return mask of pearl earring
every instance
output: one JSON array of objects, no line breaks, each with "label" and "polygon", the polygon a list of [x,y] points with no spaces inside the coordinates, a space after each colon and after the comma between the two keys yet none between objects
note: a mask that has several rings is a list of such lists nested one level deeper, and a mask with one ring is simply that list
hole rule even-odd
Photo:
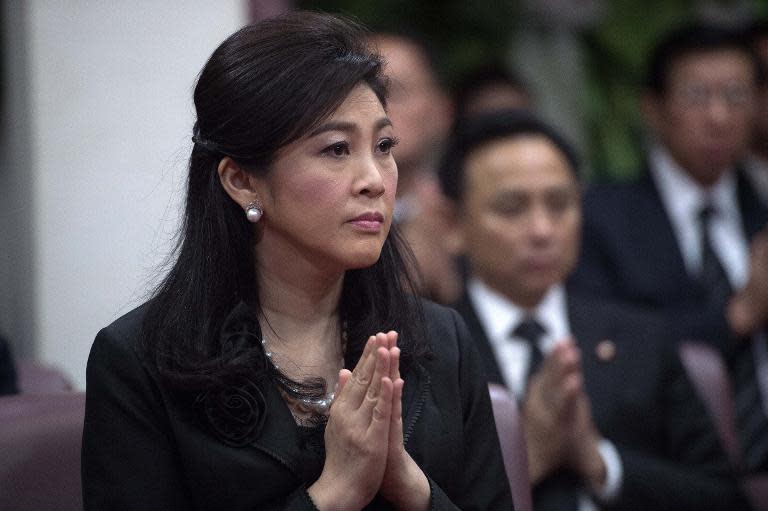
[{"label": "pearl earring", "polygon": [[252,223],[256,223],[260,220],[263,215],[263,204],[257,199],[255,199],[246,205],[246,216],[248,221]]}]

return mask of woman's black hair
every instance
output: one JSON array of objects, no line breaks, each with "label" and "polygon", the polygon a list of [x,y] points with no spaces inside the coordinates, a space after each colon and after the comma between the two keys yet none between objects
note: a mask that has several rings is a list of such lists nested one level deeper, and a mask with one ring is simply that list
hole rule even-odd
[{"label": "woman's black hair", "polygon": [[[386,88],[381,59],[365,46],[366,31],[355,22],[326,14],[296,11],[243,28],[226,39],[214,52],[200,74],[193,94],[197,117],[193,130],[194,145],[190,159],[185,212],[171,268],[149,301],[143,325],[143,351],[166,385],[199,401],[232,387],[248,387],[266,377],[313,398],[324,393],[324,385],[294,383],[266,362],[260,340],[252,338],[258,322],[232,324],[232,312],[244,303],[251,312],[260,308],[254,257],[254,232],[241,207],[227,195],[220,182],[216,167],[225,155],[256,175],[268,172],[278,149],[300,138],[333,112],[357,84],[367,83],[385,106]],[[378,261],[371,267],[346,272],[339,309],[347,325],[346,367],[354,366],[369,335],[379,331],[398,330],[404,368],[427,354],[422,313],[404,266],[404,250],[396,231],[390,232]]]},{"label": "woman's black hair", "polygon": [[441,188],[444,194],[453,201],[462,202],[464,188],[466,158],[477,148],[495,140],[530,135],[538,135],[546,138],[563,154],[569,164],[569,169],[579,181],[579,161],[577,153],[571,144],[553,128],[527,109],[512,109],[471,115],[457,120],[449,137],[446,151],[438,171]]}]

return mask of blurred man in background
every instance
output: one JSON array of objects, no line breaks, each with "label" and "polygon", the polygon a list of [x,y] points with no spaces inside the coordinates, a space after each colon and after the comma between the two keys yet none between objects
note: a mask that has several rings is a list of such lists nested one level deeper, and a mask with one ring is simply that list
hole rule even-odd
[{"label": "blurred man in background", "polygon": [[577,262],[581,229],[581,194],[574,151],[555,131],[527,113],[503,111],[469,119],[456,128],[440,174],[443,190],[454,202],[456,243],[468,261],[469,276],[464,296],[456,307],[465,319],[481,354],[489,381],[505,384],[521,400],[535,510],[651,509],[657,510],[740,509],[743,503],[712,425],[682,370],[664,325],[634,310],[578,295],[563,284]]},{"label": "blurred man in background", "polygon": [[604,297],[649,308],[666,315],[678,338],[709,340],[728,357],[734,379],[741,438],[749,470],[768,469],[768,423],[765,416],[768,368],[768,351],[763,330],[768,316],[768,213],[739,169],[749,149],[761,71],[753,51],[739,33],[713,26],[691,25],[671,33],[658,44],[651,57],[643,101],[643,113],[652,137],[645,174],[636,182],[592,188],[584,200],[584,236],[580,266],[572,282],[577,289]]},{"label": "blurred man in background", "polygon": [[497,110],[524,109],[530,110],[534,108],[534,99],[533,94],[528,85],[517,74],[510,71],[500,63],[494,64],[485,64],[469,70],[460,77],[454,96],[455,118],[460,120],[468,116]]},{"label": "blurred man in background", "polygon": [[426,45],[416,38],[400,34],[378,33],[372,37],[371,44],[385,59],[385,73],[390,80],[390,95],[387,102],[387,109],[399,142],[393,149],[399,172],[395,221],[413,251],[417,268],[416,281],[420,283],[420,292],[438,302],[449,303],[457,298],[461,288],[461,281],[455,260],[450,254],[444,238],[446,211],[444,199],[440,193],[435,171],[445,137],[452,121],[452,110],[449,97],[440,84],[436,64]]},{"label": "blurred man in background", "polygon": [[756,192],[760,196],[764,203],[768,205],[768,20],[763,20],[753,24],[748,31],[748,36],[753,47],[759,58],[763,68],[763,80],[758,94],[755,121],[755,127],[750,154],[745,165],[746,172]]}]

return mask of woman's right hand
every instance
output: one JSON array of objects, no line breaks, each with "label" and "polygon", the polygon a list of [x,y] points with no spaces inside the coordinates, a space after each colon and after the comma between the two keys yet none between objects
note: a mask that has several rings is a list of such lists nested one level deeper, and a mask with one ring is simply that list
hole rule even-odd
[{"label": "woman's right hand", "polygon": [[307,490],[318,510],[360,510],[372,500],[380,488],[387,461],[389,431],[392,409],[393,383],[390,377],[390,351],[379,345],[375,336],[370,336],[360,359],[352,372],[345,369],[340,371],[336,398],[332,406],[325,433],[326,458],[321,477]]}]

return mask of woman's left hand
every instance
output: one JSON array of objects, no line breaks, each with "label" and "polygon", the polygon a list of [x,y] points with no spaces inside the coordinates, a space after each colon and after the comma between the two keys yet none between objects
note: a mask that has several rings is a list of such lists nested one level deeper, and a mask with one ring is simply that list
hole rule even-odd
[{"label": "woman's left hand", "polygon": [[387,348],[390,353],[390,378],[393,383],[393,396],[389,436],[389,447],[386,466],[380,491],[382,496],[399,510],[406,511],[420,511],[429,509],[431,490],[426,476],[404,448],[403,437],[402,396],[404,381],[400,376],[399,365],[400,349],[396,346],[398,334],[394,330],[385,334],[380,332],[376,336],[377,346]]}]

